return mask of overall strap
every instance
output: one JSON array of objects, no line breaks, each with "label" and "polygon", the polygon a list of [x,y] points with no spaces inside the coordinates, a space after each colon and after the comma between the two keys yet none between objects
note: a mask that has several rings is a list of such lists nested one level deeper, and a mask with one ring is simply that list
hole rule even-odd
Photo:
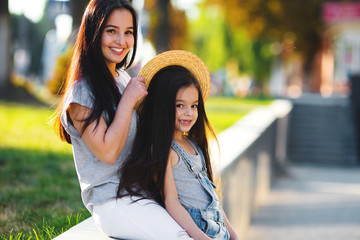
[{"label": "overall strap", "polygon": [[192,172],[196,175],[201,178],[203,178],[203,176],[199,170],[197,169],[196,165],[194,165],[182,148],[174,141],[172,141],[172,143],[171,148],[180,156],[184,159],[184,161],[190,172]]},{"label": "overall strap", "polygon": [[[208,208],[211,207],[215,206],[219,202],[218,198],[213,190],[216,187],[212,181],[208,178],[207,173],[206,171],[199,171],[197,167],[192,162],[182,148],[174,141],[173,141],[171,146],[179,156],[180,158],[181,156],[184,161],[186,166],[188,167],[189,171],[194,173],[201,184],[210,196],[212,200]],[[203,159],[202,155],[199,156]],[[200,151],[198,151],[199,153],[200,154]]]},{"label": "overall strap", "polygon": [[203,153],[200,148],[193,143],[190,139],[187,138],[189,137],[185,137],[185,138],[195,150],[200,155],[202,163],[203,169],[202,167],[202,171],[207,172],[206,164],[205,159]]}]

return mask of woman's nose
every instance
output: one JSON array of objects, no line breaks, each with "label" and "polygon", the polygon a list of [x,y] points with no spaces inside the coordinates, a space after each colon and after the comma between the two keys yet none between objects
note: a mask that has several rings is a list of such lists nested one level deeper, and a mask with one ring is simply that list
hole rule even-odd
[{"label": "woman's nose", "polygon": [[125,43],[125,38],[123,34],[118,34],[117,37],[116,42],[121,45],[124,45]]}]

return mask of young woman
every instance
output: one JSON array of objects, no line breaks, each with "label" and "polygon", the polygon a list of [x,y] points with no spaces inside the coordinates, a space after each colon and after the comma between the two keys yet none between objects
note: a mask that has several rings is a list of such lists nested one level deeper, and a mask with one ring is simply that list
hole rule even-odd
[{"label": "young woman", "polygon": [[139,199],[154,199],[161,205],[165,207],[170,214],[187,232],[193,239],[216,239],[220,240],[237,239],[236,234],[223,211],[212,182],[212,173],[208,145],[208,134],[216,135],[209,125],[204,108],[204,103],[210,90],[210,78],[206,67],[199,58],[189,52],[181,51],[170,51],[159,55],[146,64],[139,74],[145,77],[145,82],[149,84],[147,97],[139,107],[139,127],[135,139],[132,152],[122,168],[122,173],[118,191],[118,197],[134,196],[134,202]]},{"label": "young woman", "polygon": [[138,77],[130,79],[129,75],[123,70],[130,66],[135,57],[137,41],[137,22],[136,13],[127,0],[91,0],[86,8],[79,31],[70,67],[65,91],[56,112],[55,126],[61,139],[72,144],[75,164],[78,177],[80,184],[83,203],[93,216],[96,224],[109,236],[127,239],[151,239],[155,240],[182,239],[190,239],[186,233],[171,217],[166,211],[153,200],[142,200],[133,205],[128,197],[116,199],[116,193],[119,182],[117,170],[129,154],[132,146],[137,126],[137,115],[134,109],[136,102],[147,94],[144,78]]}]

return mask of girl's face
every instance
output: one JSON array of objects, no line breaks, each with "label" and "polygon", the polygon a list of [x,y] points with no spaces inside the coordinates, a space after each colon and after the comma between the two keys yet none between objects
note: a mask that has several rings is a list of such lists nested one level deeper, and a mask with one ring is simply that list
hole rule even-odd
[{"label": "girl's face", "polygon": [[112,73],[115,73],[116,64],[121,62],[125,57],[133,46],[134,44],[134,35],[133,19],[132,15],[130,11],[126,9],[116,9],[111,12],[108,18],[103,32],[101,38],[101,49],[107,65]]},{"label": "girl's face", "polygon": [[195,123],[198,117],[198,108],[199,96],[197,88],[193,85],[185,87],[179,89],[176,95],[175,104],[176,109],[175,124],[175,131],[174,136],[180,137],[183,132],[189,132],[192,127]]}]

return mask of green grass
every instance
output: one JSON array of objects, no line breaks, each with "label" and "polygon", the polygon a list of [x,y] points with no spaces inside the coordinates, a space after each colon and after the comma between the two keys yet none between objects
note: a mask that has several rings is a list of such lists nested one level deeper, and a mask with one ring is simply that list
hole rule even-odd
[{"label": "green grass", "polygon": [[255,108],[260,106],[269,105],[274,99],[263,99],[249,98],[241,99],[243,98],[217,97],[210,97],[207,101],[205,106],[207,115],[210,122],[213,126],[217,134],[225,129],[230,126],[246,114]]},{"label": "green grass", "polygon": [[48,123],[50,117],[53,113],[53,109],[43,107],[0,102],[0,211],[0,239],[37,239],[51,239],[50,235],[55,236],[62,232],[64,228],[68,228],[81,218],[85,219],[89,215],[81,203],[80,192],[72,157],[71,146],[60,141],[54,133],[53,129]]},{"label": "green grass", "polygon": [[[81,202],[80,190],[73,162],[71,146],[60,141],[55,134],[49,120],[54,110],[48,107],[27,105],[0,101],[0,236],[0,240],[11,239],[51,239],[84,219],[90,215]],[[271,100],[223,98],[219,97],[210,97],[206,104],[207,114],[217,133],[229,126],[245,114],[257,106],[270,104]]]}]

